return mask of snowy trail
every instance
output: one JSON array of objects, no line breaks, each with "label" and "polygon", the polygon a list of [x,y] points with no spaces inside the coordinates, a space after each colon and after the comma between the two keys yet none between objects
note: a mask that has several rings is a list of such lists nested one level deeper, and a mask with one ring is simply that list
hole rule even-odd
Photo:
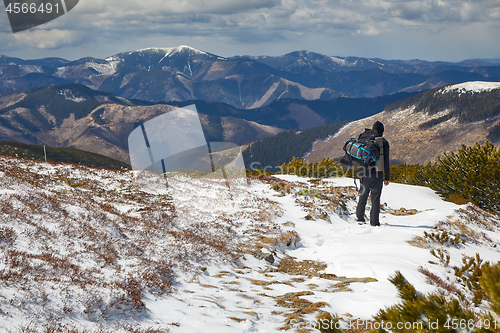
[{"label": "snowy trail", "polygon": [[[350,277],[372,277],[378,279],[379,283],[353,285],[355,294],[363,293],[361,297],[350,293],[339,293],[327,301],[331,306],[334,312],[343,313],[347,312],[357,318],[368,319],[380,309],[397,303],[396,288],[386,279],[398,269],[421,291],[430,291],[434,289],[425,282],[425,277],[418,271],[418,267],[433,259],[428,250],[412,246],[406,242],[417,236],[421,236],[424,231],[428,231],[438,222],[453,214],[458,205],[444,201],[429,188],[418,187],[392,183],[383,189],[381,202],[394,209],[402,208],[422,210],[419,214],[407,216],[397,216],[381,213],[381,227],[372,227],[368,225],[359,225],[354,222],[354,215],[347,222],[336,215],[332,219],[331,224],[322,220],[311,222],[303,219],[304,213],[289,197],[276,198],[285,208],[286,215],[281,219],[292,221],[302,238],[302,246],[287,253],[301,260],[315,260],[328,263],[327,273]],[[329,181],[335,186],[353,186],[352,179],[338,178]],[[351,201],[350,211],[355,212],[355,203]],[[285,180],[291,180],[295,177],[281,176]]]},{"label": "snowy trail", "polygon": [[[393,183],[383,189],[382,202],[387,203],[387,207],[396,210],[402,207],[419,211],[417,215],[397,216],[386,213],[381,214],[381,227],[375,228],[368,225],[358,225],[352,216],[346,220],[332,214],[331,223],[322,220],[310,221],[304,219],[306,213],[291,195],[279,196],[265,184],[253,184],[249,191],[254,194],[279,203],[285,214],[274,221],[279,224],[291,222],[295,225],[282,228],[298,231],[302,239],[300,246],[294,249],[285,249],[285,254],[295,257],[297,261],[312,260],[327,263],[325,272],[349,278],[375,278],[378,282],[349,284],[350,292],[332,292],[332,282],[316,277],[293,281],[293,276],[278,273],[266,274],[258,271],[269,265],[250,256],[246,256],[245,269],[237,270],[230,267],[208,267],[207,274],[194,284],[186,283],[182,302],[165,300],[150,309],[176,309],[173,316],[165,314],[161,316],[163,322],[180,322],[179,328],[171,328],[175,332],[196,332],[203,328],[210,332],[278,332],[283,325],[286,310],[277,306],[274,298],[286,293],[310,290],[315,294],[301,297],[312,302],[325,302],[329,305],[322,310],[368,320],[382,308],[399,303],[396,288],[386,279],[399,269],[420,292],[430,292],[436,289],[427,283],[425,276],[418,271],[419,266],[429,266],[428,261],[435,259],[427,249],[411,246],[408,241],[429,231],[439,222],[454,214],[459,206],[444,201],[430,189]],[[329,179],[329,186],[352,186],[352,179]],[[307,179],[290,176],[278,176],[282,180],[307,184]],[[264,286],[252,284],[251,280],[274,282]],[[305,322],[313,322],[316,314],[304,315]],[[353,200],[348,207],[352,213],[356,207]],[[468,252],[472,255],[479,249],[471,247]],[[185,317],[195,316],[196,320],[190,320]],[[485,253],[491,250],[481,249]],[[219,276],[221,271],[225,276]],[[495,250],[491,255],[496,256]]]}]

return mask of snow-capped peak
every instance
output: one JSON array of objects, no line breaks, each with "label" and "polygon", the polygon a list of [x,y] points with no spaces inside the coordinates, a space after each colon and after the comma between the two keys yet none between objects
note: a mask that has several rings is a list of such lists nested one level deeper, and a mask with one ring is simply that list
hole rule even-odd
[{"label": "snow-capped peak", "polygon": [[165,53],[165,56],[169,56],[177,53],[186,52],[186,51],[193,54],[209,55],[209,54],[205,52],[186,45],[182,45],[180,46],[167,48],[163,48],[153,47],[141,49],[134,51],[129,52],[128,54],[147,52],[150,52]]},{"label": "snow-capped peak", "polygon": [[334,62],[342,66],[345,66],[346,64],[346,60],[344,59],[332,56],[329,58]]},{"label": "snow-capped peak", "polygon": [[470,81],[472,82],[467,82],[459,84],[452,85],[441,89],[440,92],[444,94],[444,93],[448,93],[452,91],[458,91],[461,93],[469,92],[476,93],[498,89],[500,89],[500,82],[496,82],[474,81]]},{"label": "snow-capped peak", "polygon": [[153,47],[140,49],[133,51],[122,53],[106,58],[107,62],[118,61],[126,61],[127,56],[133,55],[137,55],[141,56],[154,54],[162,57],[158,63],[160,63],[165,59],[181,53],[186,54],[190,56],[199,55],[208,57],[212,58],[216,58],[219,60],[227,60],[225,58],[199,50],[189,46],[181,45],[182,46],[164,48],[158,47]]}]

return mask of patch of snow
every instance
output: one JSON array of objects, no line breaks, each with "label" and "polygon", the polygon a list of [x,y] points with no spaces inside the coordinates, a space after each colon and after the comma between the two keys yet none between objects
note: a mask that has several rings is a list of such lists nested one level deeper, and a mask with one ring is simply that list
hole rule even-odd
[{"label": "patch of snow", "polygon": [[107,96],[99,95],[94,97],[98,102],[102,103],[109,102],[109,97]]},{"label": "patch of snow", "polygon": [[332,61],[342,66],[346,66],[347,65],[347,61],[344,59],[343,59],[336,57],[333,56],[329,57]]},{"label": "patch of snow", "polygon": [[66,74],[68,67],[59,67],[54,75],[57,77],[62,78],[66,78]]},{"label": "patch of snow", "polygon": [[208,53],[194,48],[189,46],[183,45],[181,45],[177,47],[163,48],[153,47],[141,49],[131,52],[130,54],[137,52],[145,52],[149,51],[160,52],[165,52],[165,56],[168,56],[185,51],[188,51],[192,53],[205,55],[209,55]]},{"label": "patch of snow", "polygon": [[368,61],[369,61],[376,64],[382,66],[386,66],[384,64],[376,61],[372,59],[368,59]]},{"label": "patch of snow", "polygon": [[319,142],[319,140],[317,140],[313,142],[312,147],[312,148],[303,155],[304,158],[308,157],[310,154],[316,150],[315,144]]},{"label": "patch of snow", "polygon": [[20,65],[19,67],[25,74],[34,73],[44,73],[43,69],[41,66],[33,65]]},{"label": "patch of snow", "polygon": [[93,62],[88,62],[87,61],[86,66],[92,68],[101,74],[111,75],[116,73],[117,69],[117,64],[121,62],[116,60],[110,60],[112,61],[108,61],[108,63],[100,64]]},{"label": "patch of snow", "polygon": [[70,89],[63,89],[59,91],[58,94],[64,96],[65,99],[71,101],[78,103],[80,103],[86,101],[85,98],[81,97],[76,97]]},{"label": "patch of snow", "polygon": [[470,81],[472,82],[467,82],[446,87],[439,90],[442,94],[448,93],[452,91],[459,91],[459,93],[464,93],[469,92],[476,93],[498,89],[500,89],[500,82],[496,82],[474,81]]},{"label": "patch of snow", "polygon": [[392,119],[396,121],[403,121],[413,114],[415,113],[416,105],[415,107],[414,105],[410,107],[405,109],[398,112],[393,115]]}]

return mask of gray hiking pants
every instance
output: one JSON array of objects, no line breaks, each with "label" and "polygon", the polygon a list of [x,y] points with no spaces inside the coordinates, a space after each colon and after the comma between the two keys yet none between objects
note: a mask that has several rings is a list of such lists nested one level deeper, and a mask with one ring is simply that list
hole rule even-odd
[{"label": "gray hiking pants", "polygon": [[361,184],[359,194],[359,198],[357,207],[356,212],[356,216],[358,221],[365,221],[364,217],[367,200],[370,194],[372,206],[370,213],[370,223],[372,226],[376,226],[380,225],[379,220],[380,207],[380,203],[381,193],[383,185],[383,176],[380,172],[375,175],[371,177],[361,178],[360,180]]}]

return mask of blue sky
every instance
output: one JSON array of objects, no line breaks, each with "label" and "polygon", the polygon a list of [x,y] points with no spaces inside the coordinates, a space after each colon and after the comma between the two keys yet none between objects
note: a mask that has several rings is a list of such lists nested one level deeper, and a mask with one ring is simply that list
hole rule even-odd
[{"label": "blue sky", "polygon": [[298,50],[307,50],[333,56],[353,56],[389,59],[411,59],[457,61],[473,58],[500,58],[500,0],[426,0],[418,1],[372,0],[165,0],[80,0],[78,6],[62,17],[46,24],[30,30],[12,34],[5,11],[0,14],[0,54],[28,59],[55,56],[72,60],[87,56],[103,58],[122,52],[149,47],[168,47],[187,45],[222,56],[245,55],[279,55]]}]

